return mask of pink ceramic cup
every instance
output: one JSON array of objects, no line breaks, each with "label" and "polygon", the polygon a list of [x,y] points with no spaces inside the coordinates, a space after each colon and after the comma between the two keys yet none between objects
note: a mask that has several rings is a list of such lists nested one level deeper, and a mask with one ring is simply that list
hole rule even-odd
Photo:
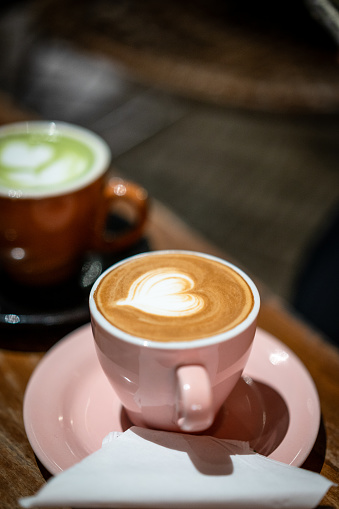
[{"label": "pink ceramic cup", "polygon": [[[240,378],[250,354],[256,328],[256,321],[260,306],[260,298],[256,286],[244,272],[226,261],[201,253],[190,253],[218,261],[229,266],[239,274],[248,284],[253,295],[254,305],[249,315],[238,325],[232,329],[218,335],[201,339],[179,342],[159,342],[130,335],[117,328],[105,319],[96,306],[94,295],[97,287],[106,274],[127,261],[123,260],[103,273],[93,286],[90,297],[90,307],[92,327],[97,355],[104,372],[122,403],[130,419],[135,425],[172,431],[197,432],[208,429],[212,424],[220,408],[233,389]],[[135,256],[151,256],[157,252]],[[177,253],[181,251],[171,251]]]}]

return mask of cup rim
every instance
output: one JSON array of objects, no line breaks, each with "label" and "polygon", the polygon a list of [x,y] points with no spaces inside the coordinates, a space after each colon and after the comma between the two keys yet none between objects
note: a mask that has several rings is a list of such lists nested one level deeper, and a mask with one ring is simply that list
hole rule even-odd
[{"label": "cup rim", "polygon": [[0,139],[9,134],[22,133],[26,133],[38,131],[46,131],[52,134],[59,133],[83,142],[88,142],[95,152],[96,157],[94,162],[93,169],[77,181],[67,186],[51,187],[42,191],[37,190],[23,189],[13,186],[13,190],[7,187],[0,187],[0,197],[28,199],[33,198],[45,198],[69,194],[84,188],[102,176],[107,170],[111,161],[111,151],[109,146],[104,139],[94,132],[84,127],[64,121],[42,120],[29,120],[10,123],[0,126]]},{"label": "cup rim", "polygon": [[[232,263],[213,255],[196,251],[174,249],[169,250],[157,250],[131,256],[120,261],[105,270],[98,278],[92,286],[89,298],[89,305],[92,322],[94,320],[104,329],[115,337],[128,343],[153,349],[172,350],[184,350],[204,347],[225,342],[242,333],[255,322],[259,312],[260,306],[260,294],[255,284],[249,276],[241,269]],[[98,309],[95,302],[94,294],[101,280],[110,272],[118,267],[132,260],[148,256],[153,256],[161,254],[173,254],[186,254],[206,258],[223,264],[231,268],[241,276],[249,286],[253,295],[254,303],[249,315],[239,324],[231,329],[222,333],[203,338],[185,341],[170,341],[166,342],[146,339],[128,333],[118,328],[109,322],[101,313]]]}]

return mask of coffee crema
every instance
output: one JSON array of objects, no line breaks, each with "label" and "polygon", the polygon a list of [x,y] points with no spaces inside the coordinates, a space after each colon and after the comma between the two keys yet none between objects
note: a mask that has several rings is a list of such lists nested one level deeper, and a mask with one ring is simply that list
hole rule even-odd
[{"label": "coffee crema", "polygon": [[64,191],[88,176],[94,166],[96,154],[92,147],[84,141],[58,131],[50,132],[37,129],[26,132],[20,132],[6,133],[0,137],[0,190],[20,190],[24,192],[39,194],[44,194],[46,190],[54,189]]},{"label": "coffee crema", "polygon": [[109,322],[119,329],[132,335],[145,339],[164,342],[179,341],[189,341],[213,336],[229,330],[242,322],[250,313],[254,304],[253,294],[247,282],[232,268],[218,261],[194,254],[182,253],[156,253],[151,255],[138,257],[120,265],[103,277],[93,295],[98,309]]}]

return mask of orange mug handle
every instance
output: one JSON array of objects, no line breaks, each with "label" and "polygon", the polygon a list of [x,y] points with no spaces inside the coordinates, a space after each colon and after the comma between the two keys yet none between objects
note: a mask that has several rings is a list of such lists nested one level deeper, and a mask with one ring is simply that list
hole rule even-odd
[{"label": "orange mug handle", "polygon": [[[111,178],[105,183],[97,213],[95,220],[94,235],[92,247],[100,251],[119,251],[129,247],[137,242],[140,238],[143,232],[148,214],[149,205],[148,194],[146,190],[135,183],[118,178]],[[120,234],[116,234],[107,231],[106,227],[107,219],[111,211],[120,202],[127,203],[134,213],[135,218],[133,223],[130,228]]]}]

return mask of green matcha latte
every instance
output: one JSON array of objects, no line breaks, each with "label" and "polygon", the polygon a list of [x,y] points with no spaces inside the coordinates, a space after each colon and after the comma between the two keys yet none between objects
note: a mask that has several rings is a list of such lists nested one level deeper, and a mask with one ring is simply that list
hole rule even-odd
[{"label": "green matcha latte", "polygon": [[22,123],[10,125],[0,129],[0,195],[11,196],[42,196],[58,194],[73,191],[86,185],[97,178],[107,167],[109,163],[109,150],[105,143],[93,133],[81,128],[75,128],[65,123],[29,122],[29,124]]}]

